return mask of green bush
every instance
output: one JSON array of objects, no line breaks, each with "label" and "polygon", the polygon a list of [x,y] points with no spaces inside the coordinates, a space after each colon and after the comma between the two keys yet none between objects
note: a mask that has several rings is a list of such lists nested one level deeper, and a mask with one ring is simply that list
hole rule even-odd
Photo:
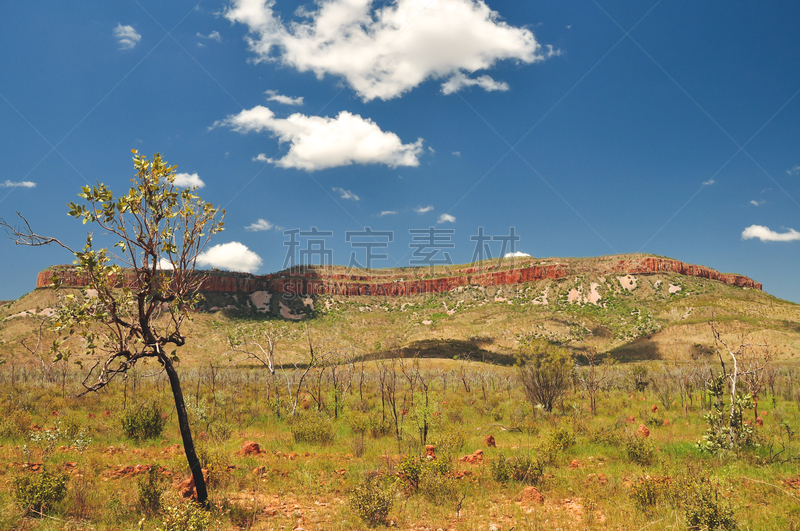
[{"label": "green bush", "polygon": [[161,498],[167,486],[161,474],[158,465],[152,465],[145,475],[138,480],[138,497],[137,504],[140,511],[146,515],[151,516],[157,513],[161,507]]},{"label": "green bush", "polygon": [[557,451],[564,451],[574,446],[576,440],[574,434],[563,427],[559,427],[550,434],[550,443],[553,449]]},{"label": "green bush", "polygon": [[422,462],[419,457],[411,456],[404,456],[398,466],[399,476],[404,483],[407,492],[412,493],[417,491],[419,487],[422,470]]},{"label": "green bush", "polygon": [[512,480],[527,484],[538,484],[542,479],[546,465],[546,460],[540,457],[533,457],[526,455],[517,455],[507,458],[502,454],[499,454],[497,458],[493,460],[490,465],[492,476],[495,480],[501,483],[505,483]]},{"label": "green bush", "polygon": [[651,476],[641,476],[631,484],[630,496],[638,508],[645,512],[647,512],[661,503],[669,499],[671,491],[671,479],[667,477]]},{"label": "green bush", "polygon": [[353,511],[370,527],[388,523],[388,515],[392,507],[394,494],[392,488],[381,480],[381,475],[374,473],[368,473],[365,478],[350,490],[349,497],[349,504]]},{"label": "green bush", "polygon": [[727,501],[721,496],[718,481],[705,477],[697,477],[689,486],[684,498],[684,513],[688,528],[693,531],[707,530],[711,531],[718,530],[729,531],[737,528],[734,512]]},{"label": "green bush", "polygon": [[329,444],[334,440],[335,436],[334,426],[329,419],[319,414],[311,413],[299,414],[290,420],[290,428],[295,441],[299,444],[303,442],[321,444]]},{"label": "green bush", "polygon": [[67,492],[67,484],[69,477],[61,472],[52,472],[46,469],[40,475],[24,475],[16,477],[13,481],[15,499],[18,505],[27,513],[32,512],[42,514],[54,504],[63,500]]},{"label": "green bush", "polygon": [[419,493],[426,499],[432,503],[439,505],[454,501],[458,494],[457,480],[452,477],[449,473],[450,466],[432,465],[442,460],[437,459],[423,465],[419,483]]},{"label": "green bush", "polygon": [[0,421],[0,438],[15,438],[23,436],[27,433],[31,424],[31,415],[23,411],[15,411],[11,412]]},{"label": "green bush", "polygon": [[213,525],[211,514],[195,502],[190,501],[188,502],[179,502],[174,505],[167,506],[163,508],[164,516],[162,523],[162,527],[158,527],[156,531],[206,531]]},{"label": "green bush", "polygon": [[630,461],[644,466],[652,464],[655,460],[656,456],[655,448],[647,439],[635,436],[630,436],[625,442],[624,448],[627,457]]},{"label": "green bush", "polygon": [[138,441],[159,438],[162,434],[166,424],[166,419],[162,416],[160,405],[154,401],[144,404],[139,404],[131,408],[123,410],[120,421],[122,429],[125,437]]}]

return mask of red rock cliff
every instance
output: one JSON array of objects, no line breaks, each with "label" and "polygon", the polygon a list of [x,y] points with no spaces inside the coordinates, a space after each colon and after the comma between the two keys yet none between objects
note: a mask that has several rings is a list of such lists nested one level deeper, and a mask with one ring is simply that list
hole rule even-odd
[{"label": "red rock cliff", "polygon": [[[313,295],[326,294],[346,296],[360,295],[379,296],[396,296],[438,293],[469,285],[485,286],[517,284],[548,279],[563,279],[576,273],[570,264],[557,263],[534,266],[530,261],[503,270],[500,264],[491,264],[484,268],[471,266],[451,270],[448,274],[432,278],[424,278],[427,269],[394,270],[389,274],[367,274],[360,272],[352,274],[338,270],[328,272],[321,268],[306,268],[299,271],[286,271],[260,276],[237,273],[223,274],[216,272],[208,274],[200,290],[211,292],[248,293],[265,290],[301,295]],[[665,258],[635,255],[627,258],[605,257],[581,262],[584,270],[588,262],[592,271],[605,275],[646,274],[670,273],[710,279],[735,286],[762,290],[762,285],[745,276],[721,273],[713,269]],[[86,278],[72,268],[55,268],[41,271],[37,278],[37,288],[49,287],[53,275],[59,276],[65,286],[82,287],[87,285]],[[132,284],[134,277],[129,273],[124,273],[118,284]]]}]

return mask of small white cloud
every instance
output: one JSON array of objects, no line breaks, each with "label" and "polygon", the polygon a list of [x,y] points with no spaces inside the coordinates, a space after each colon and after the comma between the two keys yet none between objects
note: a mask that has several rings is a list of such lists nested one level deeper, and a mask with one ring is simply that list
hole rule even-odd
[{"label": "small white cloud", "polygon": [[171,262],[168,260],[162,257],[159,261],[158,268],[162,270],[173,270],[174,268]]},{"label": "small white cloud", "polygon": [[141,39],[141,35],[130,25],[122,25],[120,22],[117,27],[112,31],[119,44],[121,49],[131,49],[135,47]]},{"label": "small white cloud", "polygon": [[221,42],[221,36],[218,31],[212,31],[209,35],[204,35],[199,32],[196,33],[196,36],[203,39],[212,40],[219,42]]},{"label": "small white cloud", "polygon": [[400,166],[418,166],[423,147],[421,138],[411,144],[404,144],[396,134],[384,131],[371,120],[343,111],[335,118],[304,115],[296,112],[287,118],[277,118],[269,108],[260,105],[214,123],[211,128],[222,125],[242,133],[267,131],[277,137],[281,143],[289,143],[290,147],[287,154],[281,159],[273,159],[259,155],[256,159],[272,163],[281,168],[292,168],[312,171],[355,164],[384,164],[393,168]]},{"label": "small white cloud", "polygon": [[453,156],[459,157],[461,156],[461,152],[459,151],[454,151],[452,152],[451,152]]},{"label": "small white cloud", "polygon": [[243,243],[233,241],[228,243],[216,245],[206,251],[198,256],[197,261],[199,265],[234,271],[239,271],[253,273],[262,265],[262,259],[255,253],[247,248]]},{"label": "small white cloud", "polygon": [[292,97],[279,94],[274,90],[268,90],[264,93],[269,96],[267,101],[275,101],[281,104],[287,105],[298,106],[303,105],[304,99],[302,96],[298,97]]},{"label": "small white cloud", "polygon": [[460,72],[456,72],[449,80],[442,84],[442,93],[446,95],[457,92],[466,87],[477,86],[488,92],[495,91],[508,91],[510,86],[506,83],[496,81],[488,75],[484,75],[477,78],[469,78]]},{"label": "small white cloud", "polygon": [[751,204],[755,206],[759,206],[765,203],[765,201],[764,200],[760,201],[755,200],[751,200],[750,203]]},{"label": "small white cloud", "polygon": [[785,172],[789,175],[793,175],[800,174],[800,165],[797,165],[790,169]]},{"label": "small white cloud", "polygon": [[379,217],[383,217],[389,215],[397,215],[398,212],[397,211],[387,210],[386,211],[382,211],[378,216]]},{"label": "small white cloud", "polygon": [[254,161],[267,162],[271,162],[271,159],[267,157],[264,153],[261,153],[251,159]]},{"label": "small white cloud", "polygon": [[444,213],[439,216],[437,223],[441,224],[446,222],[453,223],[457,220],[456,219],[455,217],[449,214],[445,213]]},{"label": "small white cloud", "polygon": [[532,256],[528,254],[523,252],[516,251],[514,252],[505,253],[504,258],[525,257],[530,257]]},{"label": "small white cloud", "polygon": [[420,206],[414,209],[415,212],[420,214],[425,213],[426,213],[433,210],[435,208],[431,205],[429,205],[424,207]]},{"label": "small white cloud", "polygon": [[198,188],[202,188],[206,185],[199,177],[197,173],[192,174],[184,173],[180,173],[175,175],[174,184],[176,186],[186,188],[193,187]]},{"label": "small white cloud", "polygon": [[715,182],[715,180],[714,179],[710,179],[708,180],[703,182],[702,185],[705,186],[709,186],[714,184]]},{"label": "small white cloud", "polygon": [[36,187],[36,182],[26,181],[15,182],[8,180],[4,182],[0,183],[0,187],[8,188],[17,187],[32,188]]},{"label": "small white cloud", "polygon": [[360,201],[360,197],[349,190],[344,190],[346,189],[333,187],[331,189],[339,194],[341,199],[356,201]]},{"label": "small white cloud", "polygon": [[741,236],[743,240],[757,238],[764,242],[768,241],[783,242],[795,241],[800,240],[800,232],[790,228],[786,232],[780,233],[770,230],[767,226],[751,225],[744,230]]},{"label": "small white cloud", "polygon": [[250,225],[246,226],[245,229],[249,231],[267,231],[273,228],[274,226],[273,224],[266,220],[259,218],[258,220]]}]

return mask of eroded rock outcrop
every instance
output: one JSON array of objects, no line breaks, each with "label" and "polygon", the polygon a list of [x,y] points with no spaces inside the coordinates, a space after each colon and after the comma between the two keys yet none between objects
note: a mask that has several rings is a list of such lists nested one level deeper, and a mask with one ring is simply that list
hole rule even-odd
[{"label": "eroded rock outcrop", "polygon": [[[577,271],[589,270],[599,275],[613,275],[627,278],[631,275],[672,274],[710,279],[734,286],[761,290],[763,285],[743,275],[721,273],[713,269],[666,258],[636,255],[623,257],[615,256],[590,259],[552,260],[539,261],[532,259],[511,264],[493,263],[483,267],[471,266],[451,269],[445,274],[427,278],[428,270],[423,268],[377,271],[368,275],[360,271],[351,272],[343,268],[308,267],[259,276],[241,273],[208,272],[202,283],[201,292],[238,293],[274,292],[294,295],[383,296],[400,296],[441,293],[470,286],[490,286],[509,285],[546,280],[560,280],[575,275]],[[88,279],[71,266],[58,266],[40,272],[37,278],[37,288],[49,287],[54,276],[58,277],[63,285],[69,287],[85,287]],[[136,280],[132,272],[126,271],[119,276],[118,284],[132,286]]]}]

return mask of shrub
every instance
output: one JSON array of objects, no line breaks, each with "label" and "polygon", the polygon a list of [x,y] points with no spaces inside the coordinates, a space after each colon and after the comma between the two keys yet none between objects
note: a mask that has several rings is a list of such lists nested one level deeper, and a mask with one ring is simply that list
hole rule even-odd
[{"label": "shrub", "polygon": [[625,443],[625,450],[627,458],[632,462],[645,466],[652,464],[655,460],[656,455],[654,446],[647,439],[634,436],[630,436]]},{"label": "shrub", "polygon": [[156,531],[205,531],[213,525],[211,514],[195,502],[190,501],[188,502],[178,502],[177,504],[164,507],[164,517],[162,521],[162,527],[158,527]]},{"label": "shrub", "polygon": [[11,412],[0,421],[0,438],[15,438],[20,437],[26,434],[31,424],[31,415],[22,411],[14,411],[16,412]]},{"label": "shrub", "polygon": [[542,479],[546,465],[546,460],[540,457],[533,457],[525,455],[517,455],[507,458],[502,454],[499,454],[498,457],[491,462],[491,472],[494,479],[502,484],[512,480],[527,484],[538,484]]},{"label": "shrub", "polygon": [[69,477],[61,472],[52,472],[46,469],[40,475],[25,475],[19,476],[13,480],[15,498],[18,505],[27,513],[31,512],[42,514],[54,504],[63,500],[67,492],[67,484]]},{"label": "shrub", "polygon": [[137,504],[140,511],[149,516],[156,514],[161,509],[161,499],[162,495],[166,489],[166,483],[157,465],[152,465],[145,475],[138,480],[138,497]]},{"label": "shrub", "polygon": [[643,511],[647,512],[669,498],[671,490],[671,479],[668,477],[648,476],[641,476],[631,484],[630,496],[636,505]]},{"label": "shrub", "polygon": [[440,433],[431,439],[431,444],[436,446],[437,455],[450,457],[454,455],[461,450],[462,450],[466,442],[466,437],[463,431],[455,429],[451,429],[443,433]]},{"label": "shrub", "polygon": [[429,501],[435,504],[440,505],[450,502],[455,501],[458,493],[457,486],[457,481],[453,477],[449,475],[449,466],[426,466],[442,460],[437,459],[422,467],[419,484],[419,491],[421,495]]},{"label": "shrub", "polygon": [[405,485],[407,493],[410,493],[416,492],[419,487],[422,470],[422,463],[419,457],[411,456],[406,456],[402,458],[398,468],[399,475]]},{"label": "shrub", "polygon": [[330,420],[318,414],[312,413],[299,414],[290,420],[290,425],[291,431],[295,441],[299,443],[304,442],[322,444],[329,444],[334,440],[335,436],[334,428]]},{"label": "shrub", "polygon": [[349,504],[353,511],[370,527],[387,523],[388,516],[393,504],[393,492],[390,486],[383,483],[379,474],[369,473],[355,486],[351,490],[349,494]]},{"label": "shrub", "polygon": [[124,410],[121,417],[121,425],[124,435],[128,438],[138,441],[159,438],[162,434],[166,424],[166,419],[161,415],[160,405],[154,401],[144,404],[140,404],[128,409]]},{"label": "shrub", "polygon": [[693,531],[706,530],[712,531],[717,530],[729,531],[737,528],[733,510],[725,499],[720,495],[718,483],[714,480],[706,477],[697,477],[689,486],[689,490],[685,497],[684,513],[688,528]]},{"label": "shrub", "polygon": [[526,396],[533,406],[540,405],[549,413],[560,400],[569,387],[574,369],[574,362],[566,349],[541,341],[533,344],[518,356],[518,374]]},{"label": "shrub", "polygon": [[565,451],[572,447],[576,442],[574,434],[563,427],[559,427],[550,434],[550,443],[555,450],[560,451]]}]

